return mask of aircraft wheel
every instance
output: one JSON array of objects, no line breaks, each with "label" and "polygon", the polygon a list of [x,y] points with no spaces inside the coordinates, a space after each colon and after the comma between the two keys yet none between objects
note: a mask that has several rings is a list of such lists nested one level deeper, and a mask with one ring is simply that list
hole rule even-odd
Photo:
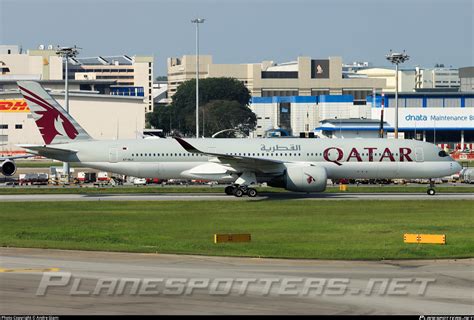
[{"label": "aircraft wheel", "polygon": [[257,190],[253,189],[254,188],[249,188],[247,192],[247,195],[250,197],[256,197],[257,195]]},{"label": "aircraft wheel", "polygon": [[427,194],[432,196],[435,195],[436,192],[434,188],[430,188],[427,190]]},{"label": "aircraft wheel", "polygon": [[233,195],[234,193],[235,187],[233,186],[227,186],[225,189],[225,193],[228,195]]},{"label": "aircraft wheel", "polygon": [[234,191],[234,196],[238,197],[242,197],[244,193],[242,189],[240,188],[236,188]]}]

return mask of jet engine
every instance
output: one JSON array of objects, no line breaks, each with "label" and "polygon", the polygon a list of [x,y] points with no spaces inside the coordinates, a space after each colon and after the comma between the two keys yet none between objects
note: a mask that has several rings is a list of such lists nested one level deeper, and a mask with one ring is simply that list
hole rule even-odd
[{"label": "jet engine", "polygon": [[321,192],[326,189],[327,179],[327,173],[325,167],[315,166],[291,166],[286,168],[286,173],[278,179],[276,179],[268,183],[268,185],[276,187],[282,187],[286,189],[291,191],[302,192]]},{"label": "jet engine", "polygon": [[16,165],[14,161],[8,159],[4,161],[3,162],[1,165],[1,173],[6,176],[12,176],[16,171]]}]

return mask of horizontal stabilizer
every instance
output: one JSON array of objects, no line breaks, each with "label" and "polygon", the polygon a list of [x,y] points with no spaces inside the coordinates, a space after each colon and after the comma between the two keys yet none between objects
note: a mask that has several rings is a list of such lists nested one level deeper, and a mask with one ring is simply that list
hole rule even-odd
[{"label": "horizontal stabilizer", "polygon": [[[61,157],[62,156],[67,156],[76,154],[78,151],[76,150],[57,148],[52,147],[43,145],[17,145],[20,147],[30,151],[35,154],[42,155],[53,155]],[[55,157],[50,157],[53,158]]]}]

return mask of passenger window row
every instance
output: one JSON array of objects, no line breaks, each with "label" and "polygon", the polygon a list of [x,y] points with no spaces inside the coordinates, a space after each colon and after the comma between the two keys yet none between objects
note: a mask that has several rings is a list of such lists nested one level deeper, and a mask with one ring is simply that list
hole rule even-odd
[{"label": "passenger window row", "polygon": [[[205,156],[204,154],[184,153],[132,153],[132,157],[190,157],[194,157]],[[301,156],[301,153],[225,153],[226,155],[237,156],[261,157],[290,156]],[[324,153],[307,153],[306,156],[317,156],[322,157]],[[372,156],[382,156],[382,153],[373,153]],[[360,156],[369,156],[369,153],[361,153]],[[391,153],[388,155],[396,156],[400,155],[397,153]],[[440,152],[440,156],[443,156]]]},{"label": "passenger window row", "polygon": [[132,157],[177,157],[190,157],[194,156],[196,157],[200,156],[204,156],[203,154],[183,153],[132,153]]},{"label": "passenger window row", "polygon": [[237,156],[244,156],[253,157],[257,156],[258,157],[262,156],[263,157],[268,156],[266,157],[283,156],[301,156],[301,153],[226,153],[226,155]]}]

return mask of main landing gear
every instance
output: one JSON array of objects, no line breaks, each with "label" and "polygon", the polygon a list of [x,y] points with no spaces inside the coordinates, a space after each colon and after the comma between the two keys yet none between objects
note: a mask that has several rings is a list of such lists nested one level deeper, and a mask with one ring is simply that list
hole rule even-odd
[{"label": "main landing gear", "polygon": [[227,186],[225,189],[225,193],[228,195],[233,195],[237,197],[242,197],[243,195],[247,195],[250,197],[256,197],[257,195],[257,190],[253,188],[251,188],[245,185],[233,185],[231,186]]},{"label": "main landing gear", "polygon": [[436,192],[434,188],[434,182],[431,178],[430,181],[429,179],[430,183],[428,190],[427,188],[427,194],[432,196],[436,194]]}]

